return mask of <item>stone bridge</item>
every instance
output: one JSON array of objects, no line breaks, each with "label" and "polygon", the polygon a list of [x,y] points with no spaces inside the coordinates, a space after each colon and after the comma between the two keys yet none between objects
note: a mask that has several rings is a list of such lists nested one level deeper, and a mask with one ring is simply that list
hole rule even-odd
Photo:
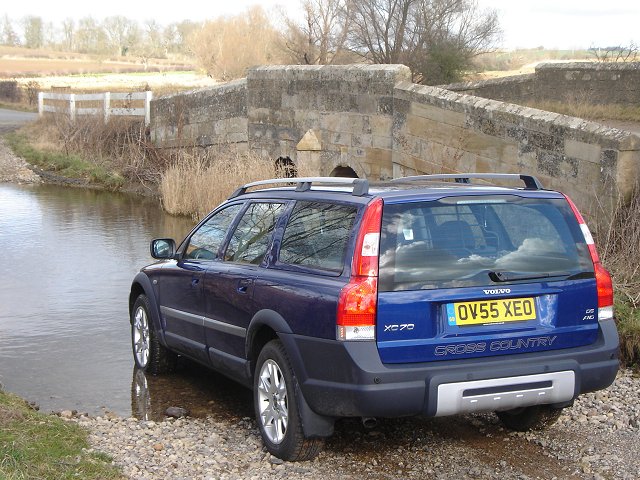
[{"label": "stone bridge", "polygon": [[[546,187],[565,190],[585,211],[594,211],[596,202],[604,204],[632,195],[640,178],[640,137],[630,132],[615,129],[581,119],[507,103],[564,89],[570,93],[575,88],[590,89],[594,98],[605,98],[599,91],[612,89],[612,82],[624,87],[627,97],[617,97],[610,101],[637,103],[640,96],[640,66],[626,66],[617,74],[609,66],[604,71],[595,64],[592,75],[571,64],[555,67],[561,73],[551,74],[552,67],[539,67],[544,76],[501,80],[503,96],[496,84],[461,84],[440,88],[411,84],[409,68],[400,65],[298,66],[269,66],[250,69],[247,78],[213,88],[157,98],[152,104],[151,136],[157,145],[164,148],[200,147],[251,151],[275,160],[285,158],[320,175],[355,175],[375,180],[422,173],[492,172],[535,174]],[[543,87],[545,78],[557,85],[556,89]]]}]

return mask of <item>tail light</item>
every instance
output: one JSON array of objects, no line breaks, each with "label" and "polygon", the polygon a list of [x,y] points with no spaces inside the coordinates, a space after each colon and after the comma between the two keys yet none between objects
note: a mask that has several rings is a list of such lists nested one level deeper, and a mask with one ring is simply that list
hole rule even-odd
[{"label": "tail light", "polygon": [[383,200],[376,199],[367,206],[363,218],[356,242],[353,258],[350,282],[341,289],[338,303],[337,316],[337,339],[342,340],[375,340],[375,329],[377,310],[378,278],[378,256]]},{"label": "tail light", "polygon": [[598,320],[605,320],[613,318],[613,286],[610,274],[600,262],[593,238],[587,225],[577,208],[570,198],[564,195],[569,204],[580,226],[590,253],[593,262],[595,275],[598,299]]}]

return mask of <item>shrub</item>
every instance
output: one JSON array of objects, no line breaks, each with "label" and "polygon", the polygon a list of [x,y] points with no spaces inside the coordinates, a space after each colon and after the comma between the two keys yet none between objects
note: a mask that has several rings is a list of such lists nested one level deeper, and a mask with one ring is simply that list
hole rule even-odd
[{"label": "shrub", "polygon": [[[225,153],[211,149],[179,152],[171,165],[164,173],[160,185],[160,192],[164,209],[171,214],[180,215],[188,215],[199,219],[229,197],[238,186],[253,181],[287,176],[289,167],[283,163],[261,157],[256,154],[235,152]],[[304,177],[305,172],[299,172]]]},{"label": "shrub", "polygon": [[610,213],[600,215],[601,222],[596,221],[599,252],[603,263],[611,272],[615,289],[615,313],[621,340],[621,356],[623,363],[628,365],[637,364],[640,360],[640,261],[640,202],[640,196],[636,195],[626,204],[620,199]]}]

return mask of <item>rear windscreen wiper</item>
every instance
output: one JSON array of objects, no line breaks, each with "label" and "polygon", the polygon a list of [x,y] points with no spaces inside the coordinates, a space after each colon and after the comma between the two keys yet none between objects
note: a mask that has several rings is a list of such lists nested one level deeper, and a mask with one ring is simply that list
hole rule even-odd
[{"label": "rear windscreen wiper", "polygon": [[522,280],[538,279],[561,276],[568,276],[570,272],[537,273],[523,273],[511,272],[490,271],[488,274],[491,280],[495,282],[502,282]]}]

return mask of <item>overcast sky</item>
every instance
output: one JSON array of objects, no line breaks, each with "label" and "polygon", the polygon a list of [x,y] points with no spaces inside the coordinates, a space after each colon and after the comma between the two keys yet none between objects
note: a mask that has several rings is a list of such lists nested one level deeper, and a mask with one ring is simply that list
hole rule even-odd
[{"label": "overcast sky", "polygon": [[[640,0],[478,0],[482,7],[495,8],[499,11],[502,27],[504,31],[502,46],[506,48],[524,47],[529,48],[537,47],[570,49],[594,46],[606,46],[627,45],[632,41],[640,45]],[[287,13],[295,15],[299,10],[300,0],[206,0],[185,2],[161,0],[150,1],[132,0],[55,0],[3,0],[0,14],[6,13],[14,20],[27,15],[37,15],[48,21],[59,22],[67,17],[78,18],[89,16],[100,19],[112,15],[121,15],[141,21],[152,18],[163,25],[185,19],[202,20],[226,14],[240,13],[249,6],[258,3],[268,10],[281,4]]]}]

